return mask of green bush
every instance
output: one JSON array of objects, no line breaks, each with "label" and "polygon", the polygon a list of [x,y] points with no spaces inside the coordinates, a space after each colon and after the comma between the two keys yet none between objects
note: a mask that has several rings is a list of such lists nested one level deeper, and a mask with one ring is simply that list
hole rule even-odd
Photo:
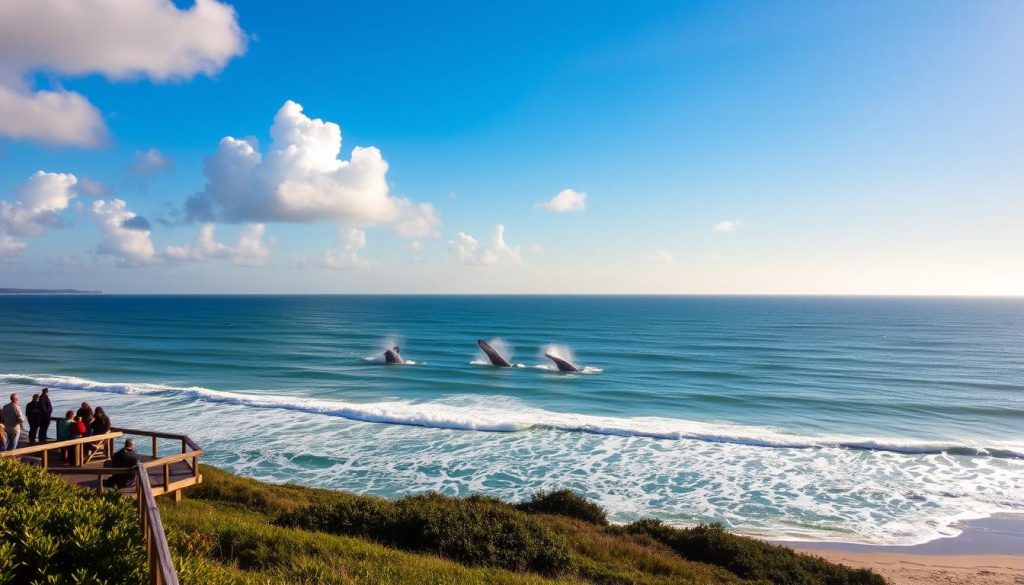
[{"label": "green bush", "polygon": [[885,585],[885,580],[880,576],[865,569],[853,569],[842,565],[831,563],[821,558],[797,553],[791,549],[774,545],[755,539],[731,534],[716,524],[681,529],[669,526],[658,520],[649,519],[635,522],[623,528],[628,533],[646,535],[668,546],[685,559],[720,566],[745,579],[768,582],[781,585]]},{"label": "green bush", "polygon": [[606,510],[596,503],[591,501],[571,490],[563,489],[549,492],[539,491],[532,495],[531,499],[517,505],[518,509],[530,513],[541,513],[565,516],[604,526],[608,525],[607,514]]},{"label": "green bush", "polygon": [[529,571],[551,576],[566,574],[574,569],[568,545],[565,540],[534,519],[508,505],[481,499],[465,500],[434,494],[403,498],[397,501],[364,498],[327,504],[314,504],[280,516],[277,520],[278,525],[371,539],[386,545],[412,551],[433,553],[470,566],[490,566],[516,571]]},{"label": "green bush", "polygon": [[0,459],[0,584],[43,583],[74,583],[139,584],[146,579],[146,558],[134,505],[116,493],[98,494],[73,486],[35,466],[18,463],[9,459]]}]

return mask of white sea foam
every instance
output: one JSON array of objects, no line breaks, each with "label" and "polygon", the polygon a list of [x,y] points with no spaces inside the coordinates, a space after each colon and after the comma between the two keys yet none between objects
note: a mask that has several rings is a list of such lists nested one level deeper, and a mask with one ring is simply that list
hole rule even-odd
[{"label": "white sea foam", "polygon": [[[421,403],[393,400],[364,404],[156,384],[106,383],[72,377],[0,375],[0,382],[9,386],[44,385],[64,389],[54,396],[61,402],[94,401],[94,392],[107,392],[100,402],[119,420],[190,434],[204,446],[209,463],[265,480],[289,481],[391,497],[431,490],[457,495],[481,493],[513,500],[522,500],[538,489],[571,488],[599,501],[619,523],[650,515],[677,525],[716,521],[743,533],[795,540],[831,540],[883,544],[914,544],[960,533],[955,521],[1003,512],[1024,512],[1024,459],[950,454],[970,445],[950,445],[909,440],[798,436],[770,428],[666,419],[597,417],[545,411],[508,397],[456,395]],[[1021,444],[989,444],[1008,452],[1022,453]],[[452,432],[423,427],[507,431],[511,432]],[[279,409],[254,416],[249,408]],[[848,448],[829,448],[843,440]],[[365,424],[363,420],[399,424]],[[315,440],[294,440],[309,435]]]},{"label": "white sea foam", "polygon": [[270,394],[224,391],[195,386],[185,387],[147,383],[110,383],[65,376],[0,374],[0,382],[123,394],[164,394],[172,397],[235,404],[256,408],[273,408],[340,417],[358,421],[470,431],[511,432],[541,429],[666,440],[689,440],[773,448],[804,449],[836,448],[909,454],[950,454],[1024,459],[1024,446],[1013,442],[993,442],[989,444],[943,441],[926,441],[898,438],[870,438],[838,435],[830,436],[801,435],[763,426],[715,423],[656,417],[609,417],[550,411],[529,406],[517,400],[490,397],[483,401],[470,396],[424,402],[398,400],[363,403],[316,399]]}]

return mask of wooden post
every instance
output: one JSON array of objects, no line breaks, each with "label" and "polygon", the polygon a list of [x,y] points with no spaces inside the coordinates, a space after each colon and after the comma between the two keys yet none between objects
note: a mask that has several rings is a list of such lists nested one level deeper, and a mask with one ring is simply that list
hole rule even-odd
[{"label": "wooden post", "polygon": [[48,468],[48,450],[44,450],[42,453],[42,466],[44,470]]},{"label": "wooden post", "polygon": [[170,464],[165,463],[163,466],[164,478],[164,484],[165,494],[169,490],[169,486],[171,482]]},{"label": "wooden post", "polygon": [[156,436],[152,436],[152,456],[154,459],[158,458],[158,449],[157,442],[158,440]]}]

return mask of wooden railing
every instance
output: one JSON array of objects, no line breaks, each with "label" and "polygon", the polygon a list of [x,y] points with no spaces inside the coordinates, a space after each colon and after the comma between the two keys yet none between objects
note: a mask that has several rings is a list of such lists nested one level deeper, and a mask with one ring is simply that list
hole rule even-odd
[{"label": "wooden railing", "polygon": [[[180,501],[182,488],[201,483],[202,479],[199,468],[199,458],[205,453],[188,435],[182,435],[143,430],[120,428],[113,428],[111,432],[118,432],[124,435],[140,436],[150,438],[152,460],[141,462],[147,470],[158,467],[162,468],[162,482],[153,487],[153,493],[157,496],[172,492],[175,502]],[[172,440],[180,443],[180,452],[172,455],[160,457],[158,439]],[[172,482],[171,465],[178,462],[184,463],[190,471],[189,477]]]}]

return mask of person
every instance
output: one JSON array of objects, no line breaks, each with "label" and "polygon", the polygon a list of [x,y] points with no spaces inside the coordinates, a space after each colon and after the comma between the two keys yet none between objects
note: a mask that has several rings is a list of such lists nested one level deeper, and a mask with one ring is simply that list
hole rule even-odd
[{"label": "person", "polygon": [[6,444],[6,450],[12,450],[17,448],[20,435],[25,419],[19,406],[19,396],[15,393],[10,394],[10,402],[3,407],[1,418],[7,435]]},{"label": "person", "polygon": [[[125,468],[134,468],[140,460],[135,449],[135,441],[132,439],[127,439],[123,448],[114,453],[110,461],[104,464],[105,467]],[[104,487],[121,488],[133,485],[135,481],[135,475],[134,471],[130,473],[123,473],[113,474],[109,479],[104,482]]]},{"label": "person", "polygon": [[39,442],[44,442],[48,441],[48,430],[50,426],[53,413],[53,407],[49,397],[49,388],[43,388],[40,397],[40,402],[41,410],[38,435]]},{"label": "person", "polygon": [[25,414],[29,427],[29,445],[35,444],[40,423],[42,408],[41,410],[40,398],[40,394],[33,394],[32,398],[25,409]]},{"label": "person", "polygon": [[7,438],[5,427],[0,423],[0,451],[6,450]]},{"label": "person", "polygon": [[[111,424],[110,420],[106,415],[103,407],[96,407],[90,427],[90,436],[107,434],[111,428]],[[99,440],[95,443],[90,443],[85,446],[87,456],[91,455],[98,447]]]},{"label": "person", "polygon": [[86,433],[88,433],[88,428],[92,421],[94,414],[92,407],[87,402],[83,402],[80,407],[76,413],[77,417],[81,418],[83,422],[86,426]]},{"label": "person", "polygon": [[[72,431],[77,429],[74,419],[74,411],[68,410],[65,415],[64,419],[58,422],[56,429],[56,435],[57,441],[66,441],[72,438]],[[71,457],[72,447],[63,447],[61,450],[62,459],[64,463],[68,463]]]},{"label": "person", "polygon": [[91,435],[101,435],[109,432],[111,428],[111,422],[109,418],[102,407],[97,407],[93,415],[92,422],[90,423]]}]

